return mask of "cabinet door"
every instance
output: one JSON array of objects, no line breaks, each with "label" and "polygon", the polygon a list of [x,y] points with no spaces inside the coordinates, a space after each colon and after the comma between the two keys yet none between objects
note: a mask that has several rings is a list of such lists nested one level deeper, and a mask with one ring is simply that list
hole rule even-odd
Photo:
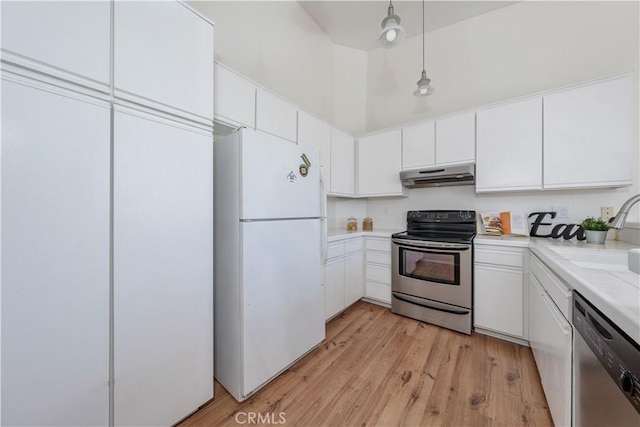
[{"label": "cabinet door", "polygon": [[331,175],[331,127],[327,124],[316,118],[304,112],[300,111],[298,114],[298,144],[320,153],[319,157],[322,174],[323,179],[327,186],[330,186],[329,182]]},{"label": "cabinet door", "polygon": [[214,66],[214,112],[216,119],[220,120],[226,123],[238,126],[246,126],[250,128],[255,128],[255,109],[256,87],[253,83],[225,67],[216,63]]},{"label": "cabinet door", "polygon": [[108,91],[110,62],[110,1],[92,1],[88,2],[76,1],[2,1],[1,26],[1,35],[3,60],[8,60],[42,72],[91,86],[98,82],[103,89]]},{"label": "cabinet door", "polygon": [[398,175],[402,167],[401,130],[398,129],[378,134],[359,138],[358,145],[358,194],[362,196],[375,195],[400,195],[404,192]]},{"label": "cabinet door", "polygon": [[297,108],[293,105],[282,99],[262,89],[258,88],[256,102],[256,128],[263,131],[283,138],[295,143],[297,140]]},{"label": "cabinet door", "polygon": [[114,399],[115,425],[172,425],[212,397],[213,355],[213,144],[211,136],[177,126],[158,118],[116,111],[114,121],[114,353],[115,380]]},{"label": "cabinet door", "polygon": [[544,290],[534,275],[530,273],[530,343],[541,379],[543,388],[553,420],[556,425],[571,426],[572,391],[571,387],[572,363],[572,327],[563,316]]},{"label": "cabinet door", "polygon": [[427,167],[435,165],[435,122],[428,122],[403,128],[402,131],[402,170]]},{"label": "cabinet door", "polygon": [[328,320],[344,309],[345,305],[345,260],[342,258],[325,263],[325,318]]},{"label": "cabinet door", "polygon": [[345,259],[345,306],[348,306],[360,300],[364,295],[364,253],[361,252],[350,256]]},{"label": "cabinet door", "polygon": [[542,98],[535,98],[483,110],[477,113],[476,186],[476,192],[489,191],[527,190],[542,188]]},{"label": "cabinet door", "polygon": [[436,121],[436,165],[444,165],[466,163],[471,163],[475,161],[475,113],[471,112],[457,115]]},{"label": "cabinet door", "polygon": [[581,87],[554,94],[544,97],[544,188],[599,187],[631,185],[633,181],[633,160],[631,154],[634,150],[634,111],[633,100],[634,86],[630,76]]},{"label": "cabinet door", "polygon": [[2,355],[2,425],[107,425],[109,418],[109,276],[110,112],[108,106],[49,88],[45,91],[2,79],[1,209]]},{"label": "cabinet door", "polygon": [[480,265],[476,264],[474,282],[474,320],[475,326],[518,337],[524,337],[523,314],[524,303],[523,296],[523,273],[521,269],[512,269],[496,266]]},{"label": "cabinet door", "polygon": [[355,195],[355,142],[353,137],[332,127],[331,132],[331,169],[330,188],[329,193],[336,195],[351,196]]},{"label": "cabinet door", "polygon": [[191,119],[213,120],[213,26],[179,1],[115,1],[114,6],[114,81],[116,96],[164,110],[170,108],[174,114],[188,114]]}]

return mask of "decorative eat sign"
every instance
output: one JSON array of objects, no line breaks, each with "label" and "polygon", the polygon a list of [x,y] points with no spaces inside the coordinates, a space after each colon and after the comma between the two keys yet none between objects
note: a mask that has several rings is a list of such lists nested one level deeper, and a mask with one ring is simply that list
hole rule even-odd
[{"label": "decorative eat sign", "polygon": [[534,217],[531,227],[530,236],[538,237],[553,238],[557,239],[561,237],[567,240],[571,239],[574,237],[581,241],[586,239],[585,233],[581,225],[577,224],[557,224],[552,228],[550,233],[546,234],[540,234],[539,230],[540,226],[549,226],[553,224],[549,222],[543,222],[546,216],[550,215],[551,219],[556,218],[556,212],[536,212],[529,214],[529,218]]}]

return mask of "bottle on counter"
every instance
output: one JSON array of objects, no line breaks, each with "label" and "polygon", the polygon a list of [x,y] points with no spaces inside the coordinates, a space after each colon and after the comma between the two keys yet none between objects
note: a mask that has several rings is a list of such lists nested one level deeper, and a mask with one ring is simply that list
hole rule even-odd
[{"label": "bottle on counter", "polygon": [[363,221],[362,227],[363,231],[372,231],[373,227],[373,222],[372,218],[366,217],[368,218],[364,218]]},{"label": "bottle on counter", "polygon": [[349,217],[347,221],[347,232],[353,232],[357,231],[357,222],[356,218],[352,217]]}]

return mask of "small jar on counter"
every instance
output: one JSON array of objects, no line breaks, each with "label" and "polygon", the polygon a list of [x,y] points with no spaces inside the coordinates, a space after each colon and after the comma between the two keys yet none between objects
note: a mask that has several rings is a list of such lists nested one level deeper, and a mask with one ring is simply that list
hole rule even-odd
[{"label": "small jar on counter", "polygon": [[357,231],[357,222],[356,218],[350,217],[347,221],[347,232],[353,232]]},{"label": "small jar on counter", "polygon": [[372,218],[367,218],[369,217],[365,218],[364,217],[362,227],[363,231],[372,231],[373,227],[373,222]]}]

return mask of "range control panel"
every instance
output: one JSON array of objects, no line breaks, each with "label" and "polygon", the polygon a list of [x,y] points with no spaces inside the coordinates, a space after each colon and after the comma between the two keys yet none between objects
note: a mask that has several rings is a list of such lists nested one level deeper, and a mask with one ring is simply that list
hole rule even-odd
[{"label": "range control panel", "polygon": [[407,211],[407,222],[435,222],[458,223],[464,223],[475,222],[476,218],[476,211],[461,211],[439,210],[424,210],[418,211]]}]

